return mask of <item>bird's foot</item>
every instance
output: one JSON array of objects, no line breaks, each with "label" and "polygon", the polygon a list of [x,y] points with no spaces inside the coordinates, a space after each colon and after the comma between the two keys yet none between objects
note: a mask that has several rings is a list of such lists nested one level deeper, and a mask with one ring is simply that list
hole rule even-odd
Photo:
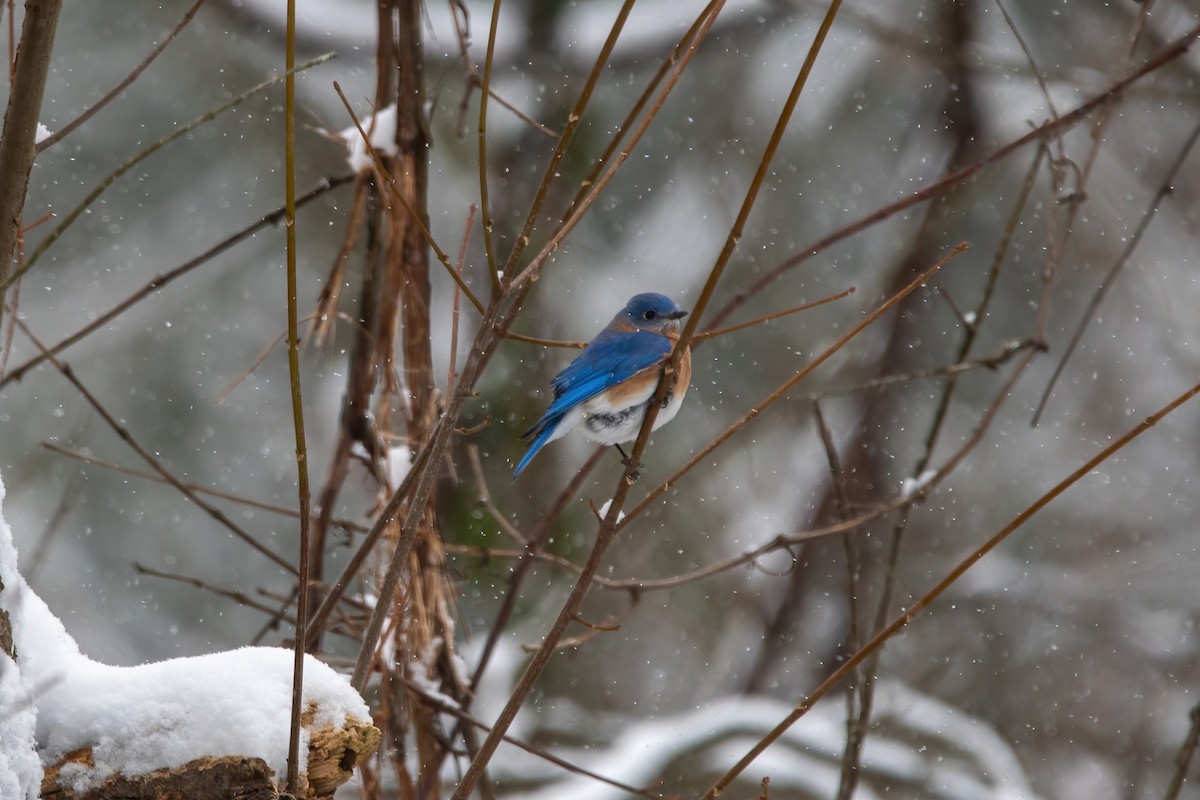
[{"label": "bird's foot", "polygon": [[619,444],[614,445],[622,457],[622,464],[627,468],[633,466],[633,470],[629,474],[628,481],[631,485],[637,482],[640,478],[640,470],[644,469],[644,465],[641,461],[634,465],[630,457]]}]

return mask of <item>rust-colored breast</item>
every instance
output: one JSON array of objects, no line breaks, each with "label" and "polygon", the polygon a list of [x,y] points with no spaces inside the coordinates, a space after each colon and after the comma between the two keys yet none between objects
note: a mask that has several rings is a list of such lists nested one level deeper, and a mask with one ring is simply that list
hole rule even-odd
[{"label": "rust-colored breast", "polygon": [[[672,390],[680,397],[687,391],[692,373],[692,360],[690,348],[686,348],[683,353],[680,361],[675,383]],[[678,342],[677,336],[674,342]]]}]

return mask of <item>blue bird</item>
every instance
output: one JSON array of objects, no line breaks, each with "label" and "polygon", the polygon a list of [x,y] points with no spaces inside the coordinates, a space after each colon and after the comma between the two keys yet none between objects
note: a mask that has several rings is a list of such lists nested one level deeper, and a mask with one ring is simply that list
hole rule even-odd
[{"label": "blue bird", "polygon": [[[591,440],[616,446],[627,459],[619,444],[637,438],[650,401],[658,385],[661,365],[667,360],[680,336],[680,320],[688,314],[666,296],[654,293],[634,295],[618,314],[552,382],[554,399],[548,410],[521,437],[534,437],[513,473],[514,481],[546,444],[577,428]],[[691,374],[691,353],[684,350],[670,391],[655,420],[654,429],[660,428],[676,416],[688,387]]]}]

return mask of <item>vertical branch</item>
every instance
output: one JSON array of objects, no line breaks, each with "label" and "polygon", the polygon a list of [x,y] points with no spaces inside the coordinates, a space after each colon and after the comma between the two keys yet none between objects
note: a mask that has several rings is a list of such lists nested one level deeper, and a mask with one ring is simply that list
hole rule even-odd
[{"label": "vertical branch", "polygon": [[300,730],[302,708],[304,652],[306,634],[309,564],[308,541],[310,495],[300,377],[297,300],[297,270],[295,220],[296,209],[295,154],[295,0],[288,0],[287,10],[285,104],[285,218],[287,274],[288,360],[298,479],[300,546],[296,633],[294,641],[294,667],[287,775],[288,790],[295,796],[299,796]]},{"label": "vertical branch", "polygon": [[15,63],[10,94],[0,141],[0,224],[0,322],[3,318],[4,304],[11,263],[16,251],[29,178],[36,150],[35,139],[58,17],[61,9],[61,0],[27,0],[20,43]]},{"label": "vertical branch", "polygon": [[429,253],[422,229],[428,229],[427,199],[429,138],[424,117],[424,88],[421,3],[414,0],[399,0],[398,5],[397,78],[397,162],[393,167],[394,184],[406,199],[408,207],[418,219],[413,220],[406,208],[395,209],[393,220],[397,247],[388,258],[399,267],[404,381],[408,407],[413,411],[408,432],[414,450],[425,443],[432,419],[421,419],[429,409],[434,390],[431,341]]},{"label": "vertical branch", "polygon": [[[406,202],[394,208],[388,270],[397,269],[399,289],[405,404],[408,409],[407,440],[413,453],[426,445],[437,410],[431,343],[431,290],[429,249],[423,232],[429,225],[427,209],[429,136],[425,119],[421,0],[399,0],[396,46],[397,74],[397,155],[393,170],[394,185]],[[419,797],[440,797],[439,775],[427,766],[439,760],[440,741],[435,711],[411,697],[404,678],[411,678],[423,685],[441,685],[436,664],[454,644],[443,623],[452,612],[444,568],[444,555],[434,512],[438,495],[435,488],[426,499],[408,562],[409,584],[392,611],[405,646],[396,650],[396,663],[381,668],[393,670],[396,706],[405,708],[418,758]],[[430,461],[426,468],[436,473],[442,461]]]},{"label": "vertical branch", "polygon": [[500,277],[497,272],[493,235],[494,223],[489,203],[488,180],[487,140],[486,129],[488,103],[491,89],[491,76],[494,59],[495,44],[500,12],[501,0],[494,0],[487,47],[481,83],[479,119],[477,131],[480,195],[480,204],[485,254],[488,264],[489,281],[492,288],[493,297],[498,296],[501,289]]}]

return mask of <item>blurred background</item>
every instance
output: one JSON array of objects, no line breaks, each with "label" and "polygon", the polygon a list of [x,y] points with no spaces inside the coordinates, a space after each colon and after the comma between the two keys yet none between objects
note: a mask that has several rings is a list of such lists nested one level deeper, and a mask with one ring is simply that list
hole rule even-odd
[{"label": "blurred background", "polygon": [[[1200,157],[1186,150],[1200,120],[1200,56],[1186,52],[1119,93],[1113,104],[802,260],[815,244],[1093,98],[1195,27],[1196,2],[902,2],[847,2],[838,15],[705,321],[728,326],[855,288],[851,297],[704,342],[680,417],[654,435],[633,504],[915,275],[964,240],[972,248],[715,451],[619,535],[600,574],[616,580],[670,578],[894,501],[962,450],[963,460],[914,504],[878,516],[848,534],[775,549],[747,564],[651,592],[592,591],[585,616],[621,615],[620,632],[599,634],[554,658],[513,733],[624,783],[689,796],[703,790],[865,639],[938,581],[951,567],[1094,454],[1196,381],[1200,364]],[[1200,415],[1190,403],[1079,482],[983,559],[883,651],[854,797],[1162,798],[1200,690],[1200,534],[1196,529]],[[92,658],[121,665],[237,647],[263,633],[263,612],[187,583],[139,574],[135,563],[279,604],[294,583],[170,487],[46,448],[50,445],[132,469],[147,469],[58,372],[44,364],[13,375],[38,349],[16,330],[0,384],[0,470],[25,575]],[[730,2],[629,161],[547,264],[512,329],[565,342],[590,339],[635,291],[660,291],[693,308],[827,7],[800,0]],[[274,505],[295,507],[296,483],[285,349],[271,346],[286,326],[283,228],[272,224],[161,288],[61,354],[98,400],[180,479]],[[120,177],[51,245],[8,298],[32,333],[51,344],[283,204],[282,83],[191,131]],[[284,21],[279,2],[211,0],[142,76],[85,126],[37,157],[25,213],[27,254],[115,168],[160,138],[282,70]],[[549,381],[575,351],[505,341],[463,413],[464,436],[439,489],[438,518],[453,581],[458,649],[469,668],[499,609],[513,562],[472,556],[469,548],[515,546],[483,507],[465,447],[476,446],[490,493],[507,522],[527,533],[594,446],[573,436],[550,445],[518,483],[509,478],[525,430],[547,405]],[[611,1],[511,0],[501,6],[486,135],[496,251],[510,251],[556,139],[499,103],[559,132],[621,5]],[[465,19],[473,63],[484,63],[491,6],[430,1],[423,8],[431,234],[453,258],[479,199],[478,109],[452,21]],[[376,82],[374,2],[302,0],[298,61],[335,51],[338,56],[299,77],[299,191],[349,172],[345,143],[330,134],[353,125],[332,85],[337,80],[360,118],[370,116]],[[130,13],[79,3],[62,16],[41,122],[54,132],[118,83],[178,21],[190,3],[166,2]],[[550,193],[539,243],[702,3],[641,0],[634,9]],[[747,772],[733,796],[758,796],[764,775],[776,799],[842,795],[847,710],[863,703],[863,675],[822,703]],[[489,722],[564,600],[575,574],[544,562],[527,579],[473,712]],[[318,484],[336,439],[354,325],[340,320],[327,340],[302,352],[311,469]],[[301,315],[311,314],[345,236],[354,190],[344,185],[307,204],[298,214]],[[492,767],[500,796],[630,797],[627,793],[507,749]],[[598,527],[588,506],[611,498],[622,465],[607,453],[553,527],[546,551],[582,565]],[[222,500],[226,513],[275,552],[295,558],[295,520]],[[454,284],[435,263],[430,320],[435,375],[448,374]],[[335,514],[369,526],[377,497],[367,469],[353,465]],[[489,270],[477,216],[467,238],[464,280],[486,296]],[[463,303],[458,365],[479,318]],[[353,657],[356,643],[329,636],[330,659]],[[813,401],[839,454],[835,480]],[[345,563],[349,537],[330,539],[330,564]],[[1034,417],[1061,360],[1069,356],[1035,426]],[[343,280],[357,287],[362,263],[351,256]],[[753,287],[745,301],[717,320],[727,301]],[[285,641],[291,628],[267,631],[266,643]],[[444,765],[449,788],[463,763]]]}]

